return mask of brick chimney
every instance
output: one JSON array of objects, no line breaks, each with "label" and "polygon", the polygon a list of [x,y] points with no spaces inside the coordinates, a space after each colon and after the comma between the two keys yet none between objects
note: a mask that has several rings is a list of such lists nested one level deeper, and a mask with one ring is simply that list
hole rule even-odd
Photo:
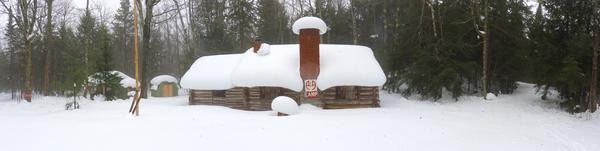
[{"label": "brick chimney", "polygon": [[320,70],[320,55],[319,57],[320,52],[319,48],[320,40],[319,29],[300,29],[299,40],[300,40],[299,44],[300,52],[300,72],[302,79],[315,79],[318,77]]},{"label": "brick chimney", "polygon": [[316,81],[320,71],[320,35],[325,33],[327,31],[327,27],[325,23],[319,18],[313,17],[304,17],[297,20],[293,25],[293,30],[295,34],[299,34],[300,68],[300,75],[304,82],[305,92],[305,97],[311,98],[315,98],[318,94],[317,90]]},{"label": "brick chimney", "polygon": [[253,43],[253,52],[255,53],[259,52],[258,51],[261,47],[261,39],[257,38],[256,38]]}]

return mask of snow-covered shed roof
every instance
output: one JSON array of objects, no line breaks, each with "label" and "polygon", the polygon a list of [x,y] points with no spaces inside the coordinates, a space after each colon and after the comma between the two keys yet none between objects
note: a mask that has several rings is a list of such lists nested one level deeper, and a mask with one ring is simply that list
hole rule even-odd
[{"label": "snow-covered shed roof", "polygon": [[160,75],[158,76],[157,76],[152,79],[151,79],[150,83],[153,85],[159,85],[161,83],[165,82],[178,83],[177,78],[174,77],[170,75]]},{"label": "snow-covered shed roof", "polygon": [[[286,88],[296,91],[302,91],[303,87],[303,82],[300,76],[299,69],[299,44],[292,44],[288,45],[270,45],[270,54],[262,56],[255,53],[250,49],[242,54],[225,55],[207,56],[199,58],[184,75],[181,80],[181,85],[183,88],[203,90],[222,90],[232,88],[237,86],[242,87],[269,86]],[[320,44],[320,72],[317,82],[318,88],[322,90],[336,86],[380,86],[384,84],[386,80],[385,74],[376,60],[371,49],[363,46],[349,45],[336,45]]]},{"label": "snow-covered shed roof", "polygon": [[160,75],[155,77],[150,81],[152,91],[153,90],[156,90],[161,83],[166,82],[177,83],[177,79],[175,77],[168,75]]}]

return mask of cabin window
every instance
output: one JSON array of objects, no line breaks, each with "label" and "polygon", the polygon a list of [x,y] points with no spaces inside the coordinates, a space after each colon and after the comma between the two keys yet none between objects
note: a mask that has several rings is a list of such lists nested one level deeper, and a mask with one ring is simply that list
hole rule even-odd
[{"label": "cabin window", "polygon": [[340,87],[335,87],[336,91],[336,99],[346,99],[348,100],[357,99],[357,88],[353,86],[338,86]]},{"label": "cabin window", "polygon": [[223,97],[224,99],[226,90],[216,90],[214,91],[213,92],[213,97]]}]

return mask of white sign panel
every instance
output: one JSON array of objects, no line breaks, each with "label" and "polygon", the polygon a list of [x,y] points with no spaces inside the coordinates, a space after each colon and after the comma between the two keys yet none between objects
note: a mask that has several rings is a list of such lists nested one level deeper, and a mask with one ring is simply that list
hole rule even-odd
[{"label": "white sign panel", "polygon": [[318,92],[317,88],[316,79],[309,79],[304,81],[305,91],[305,97],[310,98],[316,98],[318,96]]}]

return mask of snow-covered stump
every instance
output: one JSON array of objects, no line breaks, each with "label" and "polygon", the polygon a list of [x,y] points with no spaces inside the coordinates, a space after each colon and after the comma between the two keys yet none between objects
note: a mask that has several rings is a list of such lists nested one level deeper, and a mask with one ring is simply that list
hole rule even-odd
[{"label": "snow-covered stump", "polygon": [[298,105],[292,98],[284,96],[278,96],[280,97],[276,97],[271,104],[271,108],[275,111],[277,112],[277,116],[284,116],[298,114],[299,112],[299,107]]}]

